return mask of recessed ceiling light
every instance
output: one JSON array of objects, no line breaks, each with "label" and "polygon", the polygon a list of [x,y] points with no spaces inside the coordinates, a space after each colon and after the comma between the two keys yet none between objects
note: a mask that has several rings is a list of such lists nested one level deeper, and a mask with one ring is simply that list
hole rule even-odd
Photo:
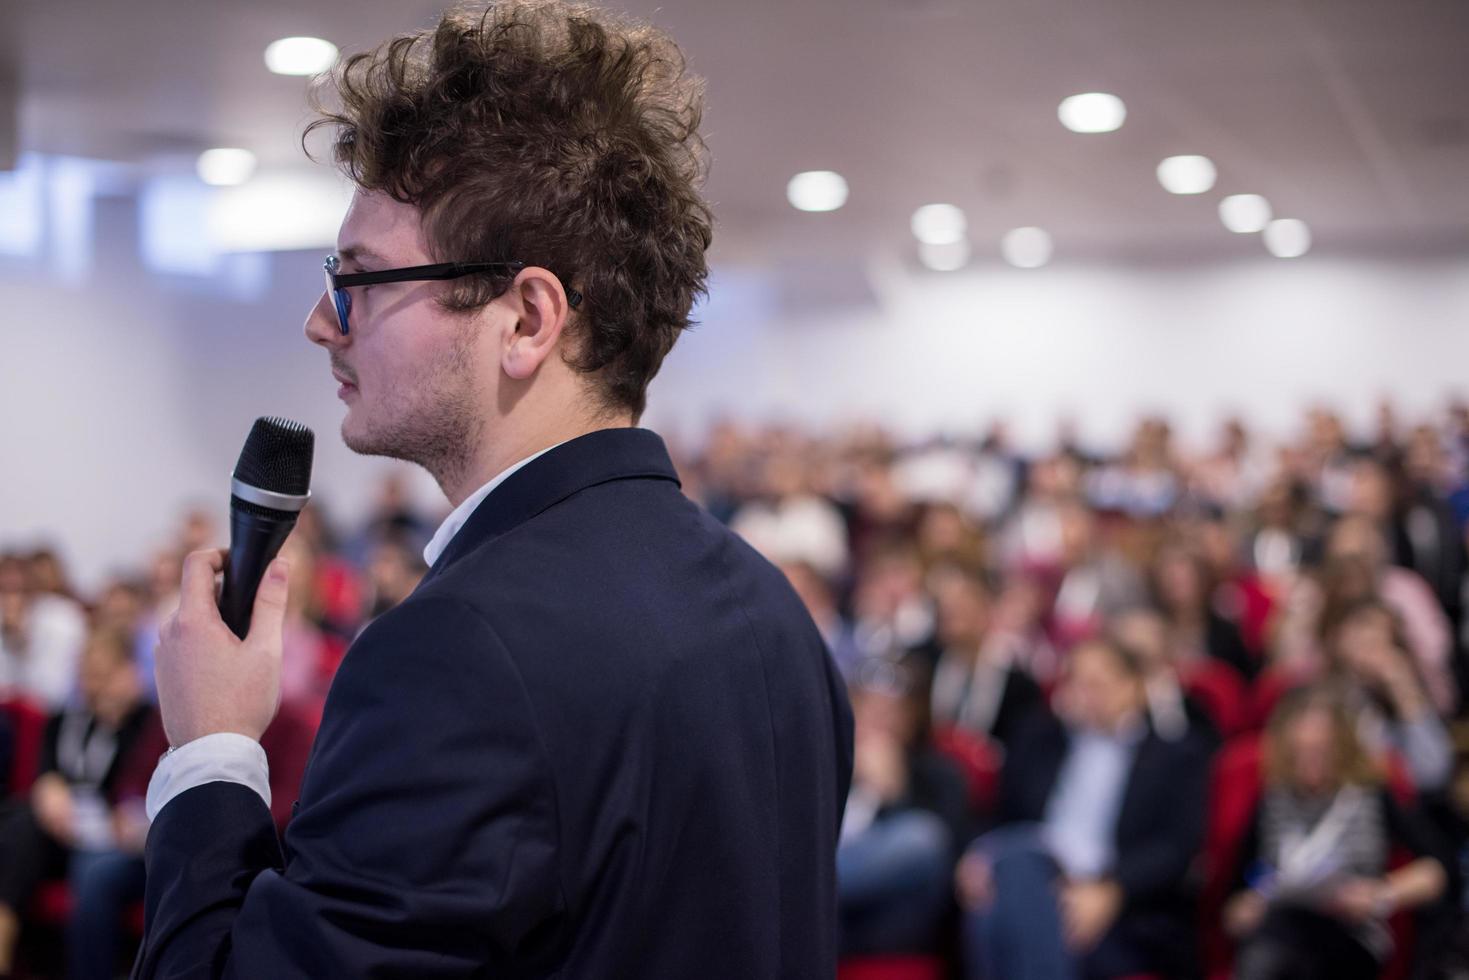
[{"label": "recessed ceiling light", "polygon": [[822,170],[801,172],[792,177],[787,186],[787,197],[790,204],[799,210],[811,212],[833,211],[843,206],[848,196],[848,184],[841,175],[833,171]]},{"label": "recessed ceiling light", "polygon": [[962,238],[956,241],[941,243],[920,242],[918,249],[919,260],[929,269],[941,272],[955,271],[965,266],[971,257],[971,248],[968,241]]},{"label": "recessed ceiling light", "polygon": [[1294,258],[1305,254],[1310,249],[1312,242],[1311,233],[1305,222],[1298,219],[1277,219],[1270,222],[1263,231],[1263,239],[1267,248],[1274,256],[1282,258]]},{"label": "recessed ceiling light", "polygon": [[215,148],[202,152],[196,161],[196,171],[200,179],[206,183],[215,186],[231,186],[244,183],[253,174],[256,164],[256,159],[253,153],[245,149],[237,148]]},{"label": "recessed ceiling light", "polygon": [[1038,268],[1048,263],[1053,253],[1053,241],[1049,233],[1038,227],[1027,226],[1013,229],[1005,234],[1001,242],[1002,254],[1008,263],[1021,268]]},{"label": "recessed ceiling light", "polygon": [[1262,195],[1246,193],[1229,195],[1221,200],[1219,206],[1219,214],[1222,222],[1228,230],[1238,233],[1251,233],[1258,232],[1265,228],[1272,216],[1272,210],[1268,201]]},{"label": "recessed ceiling light", "polygon": [[1157,167],[1157,178],[1165,189],[1174,194],[1189,195],[1205,193],[1213,187],[1217,176],[1215,165],[1209,158],[1197,155],[1182,155],[1166,158]]},{"label": "recessed ceiling light", "polygon": [[270,71],[282,75],[305,76],[318,74],[331,68],[337,60],[338,50],[334,44],[321,38],[301,36],[283,38],[271,43],[265,50],[265,62]]},{"label": "recessed ceiling light", "polygon": [[1074,95],[1062,100],[1058,108],[1058,118],[1067,129],[1077,133],[1106,133],[1119,129],[1126,118],[1126,109],[1122,99],[1109,93],[1092,92]]},{"label": "recessed ceiling light", "polygon": [[967,220],[962,210],[951,204],[938,203],[921,206],[912,215],[910,226],[913,234],[920,242],[932,245],[941,245],[954,243],[962,239],[967,231]]}]

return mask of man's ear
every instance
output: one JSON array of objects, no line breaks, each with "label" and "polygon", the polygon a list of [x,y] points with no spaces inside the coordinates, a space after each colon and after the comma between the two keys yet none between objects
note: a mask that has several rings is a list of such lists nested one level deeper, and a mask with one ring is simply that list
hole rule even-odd
[{"label": "man's ear", "polygon": [[527,267],[518,274],[506,295],[516,319],[513,330],[505,335],[501,355],[502,368],[509,377],[518,380],[528,380],[551,354],[560,338],[570,315],[570,305],[563,285],[554,274],[540,267]]}]

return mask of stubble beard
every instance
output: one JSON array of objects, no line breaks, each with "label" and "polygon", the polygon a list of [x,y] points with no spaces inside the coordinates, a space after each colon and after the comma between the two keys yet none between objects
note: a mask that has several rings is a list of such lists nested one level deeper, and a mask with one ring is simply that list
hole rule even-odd
[{"label": "stubble beard", "polygon": [[382,394],[374,412],[380,420],[365,432],[349,432],[346,418],[342,425],[342,439],[349,449],[358,454],[389,457],[420,465],[443,487],[453,486],[472,461],[473,448],[480,444],[484,423],[475,406],[470,329],[466,329],[442,356],[427,365],[419,375]]}]

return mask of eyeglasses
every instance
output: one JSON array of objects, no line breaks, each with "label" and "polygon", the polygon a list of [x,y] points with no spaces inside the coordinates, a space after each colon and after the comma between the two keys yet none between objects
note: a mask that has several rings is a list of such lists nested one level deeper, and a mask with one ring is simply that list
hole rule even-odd
[{"label": "eyeglasses", "polygon": [[[496,272],[514,275],[524,268],[523,262],[440,263],[361,273],[339,273],[340,257],[334,254],[326,257],[324,268],[327,290],[333,299],[341,335],[349,334],[349,319],[352,305],[348,287],[401,282],[452,280],[470,275]],[[575,309],[581,301],[581,294],[575,290],[567,289],[568,306]]]}]

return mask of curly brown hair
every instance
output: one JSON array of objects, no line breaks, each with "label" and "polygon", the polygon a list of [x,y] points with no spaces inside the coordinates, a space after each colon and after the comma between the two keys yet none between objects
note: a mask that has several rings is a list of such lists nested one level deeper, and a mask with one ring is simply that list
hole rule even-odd
[{"label": "curly brown hair", "polygon": [[[548,268],[582,294],[564,360],[578,371],[592,374],[603,408],[643,413],[649,383],[689,319],[694,301],[705,292],[713,216],[700,193],[708,156],[698,130],[703,108],[703,81],[689,74],[677,45],[662,31],[585,6],[552,0],[504,0],[450,9],[433,29],[395,37],[374,50],[348,58],[332,77],[339,107],[326,109],[326,91],[313,96],[320,117],[306,128],[335,127],[335,162],[358,186],[419,207],[435,259],[446,261],[516,261]],[[470,312],[490,302],[510,285],[504,276],[463,279],[441,299],[447,309]]]}]

